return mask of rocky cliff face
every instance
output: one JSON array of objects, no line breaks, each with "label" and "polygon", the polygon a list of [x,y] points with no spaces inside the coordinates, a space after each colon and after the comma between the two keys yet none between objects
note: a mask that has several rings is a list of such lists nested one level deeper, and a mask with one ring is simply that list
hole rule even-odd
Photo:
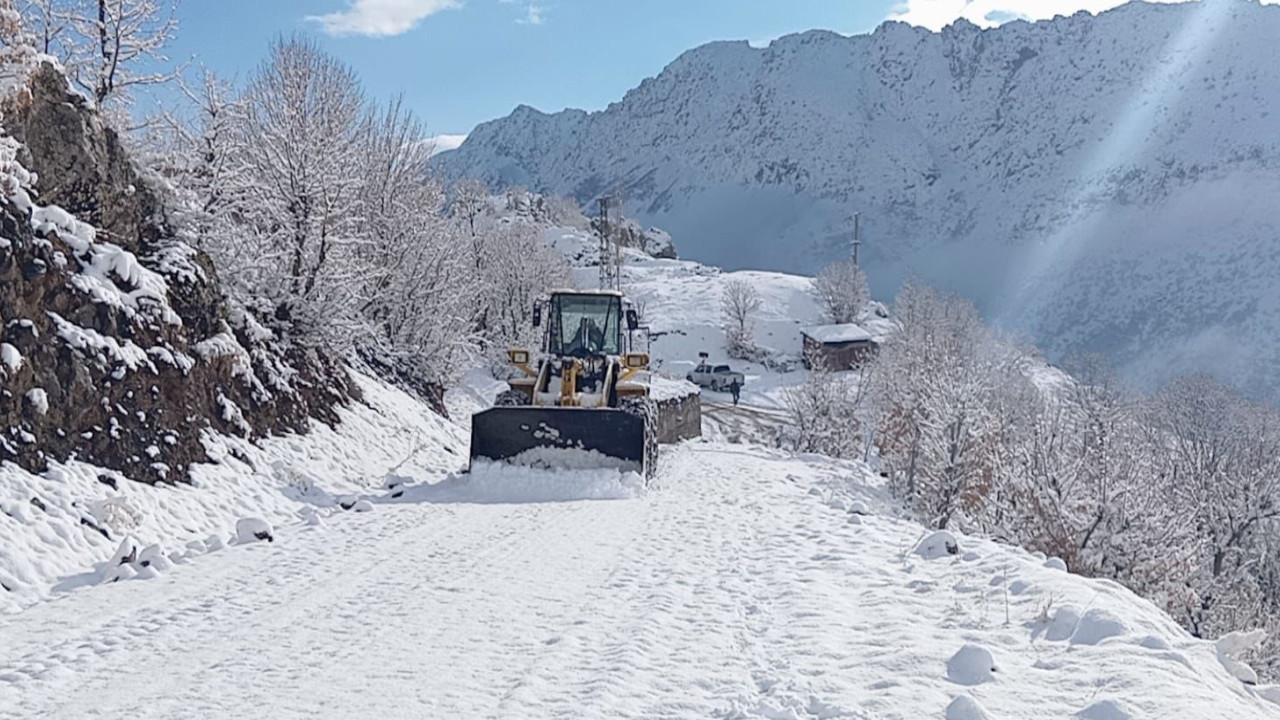
[{"label": "rocky cliff face", "polygon": [[445,174],[574,195],[581,201],[623,187],[630,215],[672,231],[684,256],[722,265],[810,272],[848,251],[853,212],[863,212],[863,259],[877,295],[890,297],[903,277],[913,275],[974,297],[990,320],[1028,333],[1056,359],[1080,350],[1110,354],[1132,379],[1151,385],[1176,373],[1205,369],[1263,397],[1280,398],[1280,289],[1280,215],[1273,200],[1280,190],[1280,63],[1274,62],[1274,39],[1280,35],[1280,8],[1245,0],[1209,0],[1177,5],[1134,3],[1095,17],[1084,13],[1039,24],[1016,22],[989,31],[961,22],[938,34],[892,22],[865,37],[813,32],[783,38],[760,50],[743,43],[715,43],[692,50],[602,112],[567,111],[549,116],[527,107],[475,129],[462,147],[437,158]]},{"label": "rocky cliff face", "polygon": [[291,350],[244,311],[225,305],[210,258],[175,239],[159,193],[136,172],[119,138],[49,64],[34,73],[26,93],[3,108],[0,171],[0,460],[11,460],[32,471],[42,471],[49,460],[81,459],[145,482],[182,482],[189,464],[206,460],[201,436],[207,429],[252,436],[305,428],[311,417],[333,420],[332,408],[354,392],[342,364],[320,353]]}]

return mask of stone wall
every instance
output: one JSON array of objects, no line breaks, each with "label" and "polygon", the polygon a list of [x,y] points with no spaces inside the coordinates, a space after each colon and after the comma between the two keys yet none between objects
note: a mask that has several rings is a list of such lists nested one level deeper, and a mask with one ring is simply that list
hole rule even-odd
[{"label": "stone wall", "polygon": [[660,443],[669,444],[701,436],[701,395],[697,391],[680,397],[665,398],[656,402],[658,410],[658,438]]}]

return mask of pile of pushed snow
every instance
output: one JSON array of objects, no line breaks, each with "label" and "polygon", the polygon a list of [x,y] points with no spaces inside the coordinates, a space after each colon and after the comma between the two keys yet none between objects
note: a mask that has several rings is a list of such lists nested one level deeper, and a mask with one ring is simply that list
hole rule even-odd
[{"label": "pile of pushed snow", "polygon": [[[224,547],[234,538],[239,542],[276,537],[277,529],[315,521],[314,507],[334,507],[337,495],[372,491],[381,484],[383,475],[393,466],[424,479],[444,476],[465,464],[466,440],[462,430],[410,396],[369,377],[355,375],[365,401],[337,410],[341,421],[334,427],[314,422],[308,435],[271,438],[257,444],[209,433],[204,442],[214,463],[192,466],[192,485],[145,485],[84,462],[52,463],[46,474],[34,475],[9,462],[0,463],[0,612],[18,610],[40,600],[84,585],[154,573],[162,563],[139,563],[149,551],[175,562]],[[122,563],[116,552],[126,545],[133,548],[134,559]]]},{"label": "pile of pushed snow", "polygon": [[651,373],[649,382],[650,396],[654,401],[659,402],[682,399],[700,393],[700,388],[695,384],[684,379],[667,377],[656,373]]},{"label": "pile of pushed snow", "polygon": [[451,475],[439,483],[406,487],[399,500],[403,502],[505,504],[594,500],[618,500],[636,498],[644,494],[644,481],[637,472],[606,466],[589,467],[587,463],[571,468],[561,466],[544,468],[500,462],[474,460],[468,473]]}]

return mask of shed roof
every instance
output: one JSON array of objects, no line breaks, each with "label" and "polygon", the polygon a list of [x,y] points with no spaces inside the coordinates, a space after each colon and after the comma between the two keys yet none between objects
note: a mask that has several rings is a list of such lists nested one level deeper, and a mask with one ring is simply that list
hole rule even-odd
[{"label": "shed roof", "polygon": [[837,344],[857,342],[867,342],[873,339],[873,335],[857,324],[842,324],[814,326],[802,329],[802,334],[815,341],[822,344]]}]

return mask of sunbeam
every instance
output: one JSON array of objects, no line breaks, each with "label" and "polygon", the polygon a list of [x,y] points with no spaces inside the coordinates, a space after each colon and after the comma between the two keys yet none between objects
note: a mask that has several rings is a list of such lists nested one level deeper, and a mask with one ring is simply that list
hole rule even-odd
[{"label": "sunbeam", "polygon": [[992,318],[999,324],[1009,326],[1027,318],[1027,309],[1043,291],[1050,273],[1068,270],[1098,231],[1103,219],[1099,201],[1112,192],[1108,185],[1115,172],[1136,166],[1150,151],[1150,140],[1159,136],[1157,128],[1181,98],[1181,81],[1190,69],[1198,67],[1213,49],[1225,15],[1229,14],[1234,3],[1221,0],[1199,0],[1177,33],[1171,36],[1153,71],[1128,101],[1109,135],[1094,154],[1083,164],[1079,173],[1077,190],[1063,201],[1070,214],[1056,228],[1024,250],[1026,256],[1009,273],[1003,298]]}]

